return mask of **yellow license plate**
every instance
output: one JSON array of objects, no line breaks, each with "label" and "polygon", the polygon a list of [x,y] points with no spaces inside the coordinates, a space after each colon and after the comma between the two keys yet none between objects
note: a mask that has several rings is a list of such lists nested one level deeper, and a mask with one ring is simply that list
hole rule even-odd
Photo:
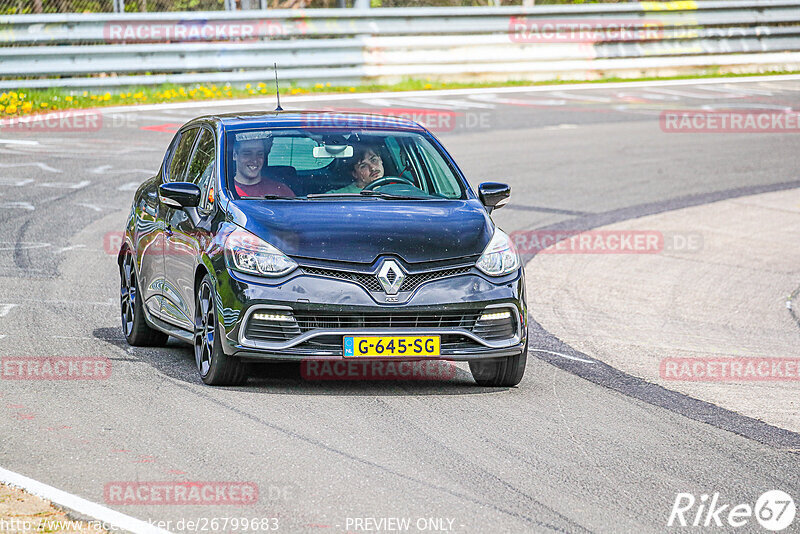
[{"label": "yellow license plate", "polygon": [[344,336],[343,343],[343,353],[345,357],[434,357],[440,355],[440,336]]}]

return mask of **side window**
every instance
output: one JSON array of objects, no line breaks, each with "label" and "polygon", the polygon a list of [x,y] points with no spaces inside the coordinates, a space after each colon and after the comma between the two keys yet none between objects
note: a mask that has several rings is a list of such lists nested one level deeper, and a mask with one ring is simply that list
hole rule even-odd
[{"label": "side window", "polygon": [[182,134],[171,160],[168,178],[168,182],[175,182],[182,181],[186,170],[188,160],[191,154],[193,145],[198,133],[198,129],[196,128],[187,131]]},{"label": "side window", "polygon": [[163,167],[162,178],[164,182],[168,181],[168,177],[170,165],[174,155],[176,149],[179,144],[180,140],[180,134],[176,134],[170,144],[165,155],[163,163]]},{"label": "side window", "polygon": [[200,187],[204,201],[200,208],[208,209],[209,192],[209,188],[213,183],[215,156],[215,151],[214,134],[209,130],[204,128],[202,130],[191,160],[188,166],[188,171],[186,175],[185,181],[193,183]]},{"label": "side window", "polygon": [[461,190],[456,179],[450,171],[440,154],[426,140],[418,144],[425,162],[425,166],[433,179],[435,192],[449,198],[457,198],[461,196]]}]

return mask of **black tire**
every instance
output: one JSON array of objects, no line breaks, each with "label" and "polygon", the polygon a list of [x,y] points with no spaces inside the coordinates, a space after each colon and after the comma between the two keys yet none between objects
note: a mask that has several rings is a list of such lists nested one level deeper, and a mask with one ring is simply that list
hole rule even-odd
[{"label": "black tire", "polygon": [[138,289],[138,282],[131,252],[127,251],[120,266],[121,288],[120,299],[121,309],[122,331],[128,343],[132,346],[163,346],[167,343],[169,336],[163,332],[153,329],[147,324],[144,313],[142,301]]},{"label": "black tire", "polygon": [[247,380],[247,365],[238,358],[228,356],[224,353],[219,335],[218,318],[216,310],[216,295],[213,282],[209,275],[205,275],[198,286],[195,298],[195,329],[193,346],[198,373],[205,384],[216,386],[228,386],[244,384]]},{"label": "black tire", "polygon": [[518,385],[522,379],[525,371],[527,360],[527,341],[524,348],[520,354],[503,358],[483,361],[469,361],[470,370],[477,385],[485,387],[512,387]]}]

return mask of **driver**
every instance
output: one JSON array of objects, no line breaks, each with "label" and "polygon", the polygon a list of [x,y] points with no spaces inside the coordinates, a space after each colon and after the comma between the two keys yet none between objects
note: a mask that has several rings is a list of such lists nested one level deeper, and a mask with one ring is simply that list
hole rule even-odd
[{"label": "driver", "polygon": [[290,197],[296,196],[287,185],[267,177],[261,175],[273,143],[272,136],[264,139],[253,139],[236,141],[234,145],[233,158],[236,168],[236,173],[234,177],[234,185],[237,193],[243,197],[263,197],[267,195],[276,195]]},{"label": "driver", "polygon": [[339,189],[329,191],[329,193],[358,193],[368,185],[384,176],[384,165],[376,147],[371,145],[360,145],[355,148],[353,157],[346,163],[350,169],[350,173],[354,180],[352,184]]}]

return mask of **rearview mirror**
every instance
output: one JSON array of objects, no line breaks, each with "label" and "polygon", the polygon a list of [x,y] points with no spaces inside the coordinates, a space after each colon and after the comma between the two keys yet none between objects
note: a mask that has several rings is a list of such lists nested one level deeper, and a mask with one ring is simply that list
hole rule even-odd
[{"label": "rearview mirror", "polygon": [[315,158],[348,158],[353,156],[354,150],[352,145],[324,145],[314,147],[312,153]]},{"label": "rearview mirror", "polygon": [[173,183],[166,183],[159,186],[159,193],[160,201],[167,206],[175,209],[194,208],[200,205],[201,201],[201,190],[197,185],[187,182],[175,182]]},{"label": "rearview mirror", "polygon": [[490,210],[502,207],[508,202],[511,192],[510,186],[506,184],[490,182],[486,182],[479,185],[479,197],[484,206],[486,206]]}]

